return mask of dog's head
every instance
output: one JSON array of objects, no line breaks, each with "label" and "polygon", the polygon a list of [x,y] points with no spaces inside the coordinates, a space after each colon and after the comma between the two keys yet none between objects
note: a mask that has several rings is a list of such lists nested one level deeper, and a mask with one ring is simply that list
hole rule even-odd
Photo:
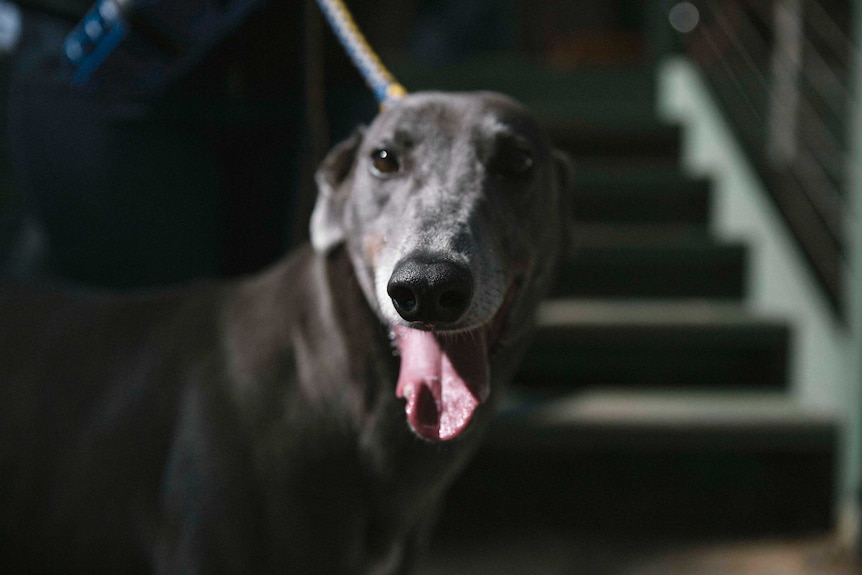
[{"label": "dog's head", "polygon": [[489,394],[491,369],[510,375],[532,327],[534,311],[552,278],[566,219],[563,198],[569,178],[567,161],[553,150],[547,135],[526,108],[506,97],[491,93],[452,94],[419,92],[404,99],[330,152],[317,175],[319,194],[311,222],[312,245],[323,254],[345,243],[363,291],[382,321],[388,325],[402,362],[396,393],[406,400],[407,419],[415,433],[429,440],[447,440],[460,435]]}]

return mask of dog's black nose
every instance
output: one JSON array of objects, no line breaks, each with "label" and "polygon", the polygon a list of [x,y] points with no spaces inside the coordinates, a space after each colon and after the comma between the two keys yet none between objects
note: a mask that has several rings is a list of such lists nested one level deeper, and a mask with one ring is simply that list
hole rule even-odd
[{"label": "dog's black nose", "polygon": [[469,271],[464,265],[423,254],[416,254],[402,259],[395,267],[386,288],[396,310],[403,319],[412,322],[419,322],[431,326],[456,322],[467,309],[473,297],[473,280]]}]

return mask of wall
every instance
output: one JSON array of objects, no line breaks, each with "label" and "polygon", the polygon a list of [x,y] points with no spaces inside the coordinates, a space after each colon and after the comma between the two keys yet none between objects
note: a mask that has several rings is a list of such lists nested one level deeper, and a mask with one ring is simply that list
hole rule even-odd
[{"label": "wall", "polygon": [[[684,126],[683,169],[693,176],[708,176],[714,183],[713,231],[718,239],[744,240],[750,248],[748,295],[745,304],[753,313],[786,319],[792,326],[794,334],[790,386],[791,392],[801,405],[814,410],[832,412],[842,424],[838,478],[840,516],[845,523],[858,526],[855,501],[859,480],[859,432],[862,404],[859,391],[862,386],[862,341],[859,297],[855,298],[853,318],[848,325],[835,318],[758,177],[731,133],[695,66],[683,57],[668,58],[659,68],[658,99],[662,118]],[[853,283],[851,294],[862,294],[862,280],[848,273]],[[859,270],[862,263],[855,263],[852,269]],[[857,233],[857,245],[862,234]]]}]

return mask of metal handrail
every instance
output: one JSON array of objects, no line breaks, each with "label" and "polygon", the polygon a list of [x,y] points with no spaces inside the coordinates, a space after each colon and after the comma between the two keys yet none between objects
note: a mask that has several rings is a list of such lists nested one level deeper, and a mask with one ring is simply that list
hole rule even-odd
[{"label": "metal handrail", "polygon": [[849,32],[849,22],[837,21],[819,0],[691,0],[699,15],[699,25],[680,37],[688,54],[697,62],[736,132],[761,174],[778,206],[837,308],[842,306],[842,279],[851,206],[845,189],[849,162],[847,119],[852,104],[849,71],[854,49]]}]

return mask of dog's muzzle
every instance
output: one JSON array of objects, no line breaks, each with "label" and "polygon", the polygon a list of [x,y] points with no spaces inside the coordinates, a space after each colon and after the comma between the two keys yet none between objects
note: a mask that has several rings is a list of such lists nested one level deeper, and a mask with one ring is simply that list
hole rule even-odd
[{"label": "dog's muzzle", "polygon": [[430,441],[444,441],[456,438],[467,428],[477,408],[486,401],[490,393],[489,362],[492,333],[496,333],[493,318],[483,325],[464,330],[457,327],[473,303],[475,284],[470,270],[463,264],[425,252],[418,252],[404,258],[396,264],[387,285],[387,292],[397,313],[411,325],[393,324],[393,341],[402,360],[395,395],[406,400],[405,409],[409,425],[416,434]]}]

